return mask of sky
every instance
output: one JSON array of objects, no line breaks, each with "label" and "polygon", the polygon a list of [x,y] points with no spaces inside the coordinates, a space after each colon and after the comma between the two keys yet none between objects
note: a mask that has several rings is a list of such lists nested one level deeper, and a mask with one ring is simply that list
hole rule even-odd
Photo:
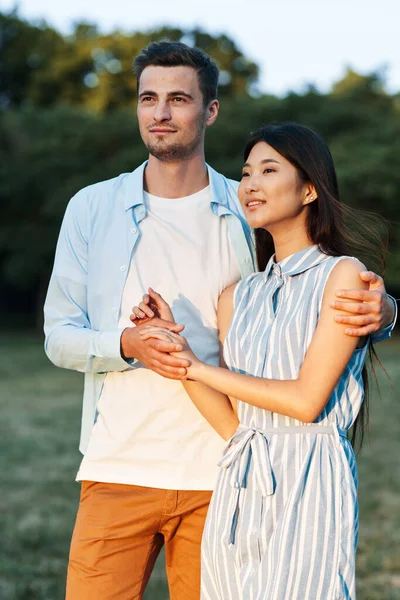
[{"label": "sky", "polygon": [[235,40],[241,51],[260,66],[260,78],[259,87],[262,92],[283,95],[289,91],[303,91],[308,84],[314,84],[320,91],[326,91],[344,75],[347,65],[363,74],[386,67],[387,90],[391,92],[400,92],[400,43],[399,38],[400,0],[250,0],[238,2],[234,0],[114,0],[110,2],[93,0],[0,0],[0,11],[7,12],[17,5],[21,16],[29,20],[43,18],[63,33],[69,33],[73,23],[82,20],[96,23],[104,33],[117,29],[128,32],[151,29],[161,25],[172,25],[184,28],[200,27],[212,34],[225,33]]}]

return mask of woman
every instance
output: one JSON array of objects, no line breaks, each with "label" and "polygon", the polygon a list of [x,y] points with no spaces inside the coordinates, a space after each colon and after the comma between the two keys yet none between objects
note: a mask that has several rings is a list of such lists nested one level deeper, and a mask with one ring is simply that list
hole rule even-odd
[{"label": "woman", "polygon": [[[192,361],[183,384],[196,406],[228,443],[220,463],[221,469],[205,526],[202,549],[202,598],[209,600],[327,600],[355,598],[355,555],[358,523],[356,463],[347,435],[362,407],[364,393],[363,376],[368,340],[345,336],[344,329],[333,321],[331,304],[338,288],[361,287],[359,273],[366,267],[353,257],[360,248],[367,249],[368,241],[352,237],[344,223],[344,208],[338,201],[337,179],[331,155],[325,141],[310,129],[292,122],[263,127],[252,137],[246,148],[239,198],[249,224],[256,230],[256,251],[261,272],[252,275],[224,291],[219,300],[218,319],[226,369],[207,365],[196,359],[184,337],[150,325],[141,329],[143,340],[152,337],[180,342],[183,355]],[[169,306],[151,289],[151,297],[162,317],[172,319]],[[135,312],[138,317],[147,312],[145,302]]]}]

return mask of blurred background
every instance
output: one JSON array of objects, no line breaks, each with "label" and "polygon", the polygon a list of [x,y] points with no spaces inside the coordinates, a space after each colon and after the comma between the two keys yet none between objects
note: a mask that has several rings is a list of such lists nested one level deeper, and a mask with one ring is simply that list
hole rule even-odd
[{"label": "blurred background", "polygon": [[[139,3],[116,0],[103,8],[92,0],[71,0],[63,4],[46,0],[26,0],[17,4],[3,0],[0,4],[0,322],[0,517],[1,529],[0,566],[0,600],[61,600],[64,596],[65,570],[80,488],[74,481],[80,458],[78,450],[82,386],[82,375],[54,368],[43,354],[42,309],[60,223],[68,200],[82,187],[135,169],[146,157],[135,118],[136,82],[131,72],[132,58],[151,41],[169,39],[201,47],[215,59],[221,70],[219,93],[221,108],[217,123],[207,131],[206,156],[211,166],[232,178],[240,177],[243,146],[250,132],[270,120],[294,120],[313,127],[327,138],[336,162],[343,201],[355,207],[375,212],[389,221],[390,242],[385,279],[389,293],[400,296],[400,56],[398,41],[399,1],[339,0],[323,3],[316,0],[240,3],[207,1],[188,7],[179,1]],[[376,348],[389,375],[377,368],[380,391],[376,389],[371,404],[371,432],[359,456],[360,494],[360,536],[358,558],[358,597],[362,600],[400,600],[400,392],[400,340],[398,335]],[[146,600],[167,600],[168,594],[161,556],[146,593]]]}]

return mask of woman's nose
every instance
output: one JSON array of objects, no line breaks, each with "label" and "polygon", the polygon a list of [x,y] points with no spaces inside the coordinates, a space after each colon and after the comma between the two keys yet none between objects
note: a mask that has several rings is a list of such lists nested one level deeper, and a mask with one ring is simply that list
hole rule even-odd
[{"label": "woman's nose", "polygon": [[246,178],[245,185],[245,191],[248,195],[252,192],[260,190],[259,189],[258,180],[255,176],[250,176]]}]

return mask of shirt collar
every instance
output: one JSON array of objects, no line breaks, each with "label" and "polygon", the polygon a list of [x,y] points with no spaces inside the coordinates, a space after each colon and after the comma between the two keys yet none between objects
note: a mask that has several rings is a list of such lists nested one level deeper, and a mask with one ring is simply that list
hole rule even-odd
[{"label": "shirt collar", "polygon": [[264,274],[266,280],[272,271],[281,276],[292,276],[297,275],[323,262],[328,259],[328,255],[324,254],[320,249],[318,245],[313,245],[297,252],[276,263],[274,254],[268,262]]},{"label": "shirt collar", "polygon": [[148,161],[147,160],[132,172],[126,175],[123,179],[121,185],[121,192],[123,196],[124,207],[126,211],[138,205],[144,205],[143,190],[143,176],[145,167]]},{"label": "shirt collar", "polygon": [[[148,161],[145,161],[131,173],[126,174],[122,179],[120,184],[121,186],[120,191],[123,196],[124,210],[128,210],[136,206],[144,204],[143,191],[143,180],[144,170]],[[211,205],[217,205],[225,208],[227,212],[231,212],[228,208],[228,202],[224,176],[214,170],[207,164],[211,195]]]}]

